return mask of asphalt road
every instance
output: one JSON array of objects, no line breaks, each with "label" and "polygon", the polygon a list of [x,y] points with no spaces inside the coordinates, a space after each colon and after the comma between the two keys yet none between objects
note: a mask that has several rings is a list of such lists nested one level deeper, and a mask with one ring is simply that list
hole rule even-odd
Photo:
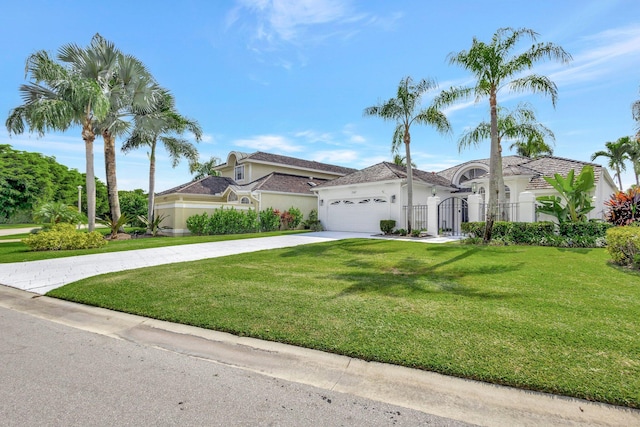
[{"label": "asphalt road", "polygon": [[335,392],[269,377],[190,356],[84,331],[0,307],[0,426],[84,426],[143,425],[166,426],[172,425],[295,426],[464,426],[468,424],[347,394]]}]

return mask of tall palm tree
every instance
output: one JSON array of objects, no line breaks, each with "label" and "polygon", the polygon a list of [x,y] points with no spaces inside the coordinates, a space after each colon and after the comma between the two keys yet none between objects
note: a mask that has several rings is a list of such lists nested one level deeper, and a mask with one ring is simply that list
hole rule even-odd
[{"label": "tall palm tree", "polygon": [[495,32],[490,43],[481,42],[474,37],[470,49],[449,54],[449,63],[458,65],[470,71],[477,78],[474,87],[454,87],[442,93],[441,102],[450,103],[473,95],[477,99],[488,97],[490,112],[490,135],[491,141],[489,173],[489,192],[484,242],[490,242],[493,224],[498,214],[498,205],[505,202],[504,183],[502,169],[501,145],[498,136],[498,93],[503,87],[515,92],[527,91],[549,95],[555,108],[557,97],[557,87],[548,77],[536,74],[523,74],[532,68],[536,62],[545,59],[554,59],[564,62],[571,61],[571,56],[560,47],[551,43],[535,43],[523,52],[517,53],[513,52],[523,37],[535,42],[538,34],[529,29],[500,28]]},{"label": "tall palm tree", "polygon": [[635,139],[631,139],[629,143],[627,148],[627,152],[628,156],[632,163],[634,171],[636,186],[640,186],[639,178],[640,172],[640,138],[636,137]]},{"label": "tall palm tree", "polygon": [[[513,111],[509,111],[499,106],[497,119],[498,131],[498,143],[501,146],[503,139],[517,140],[510,147],[510,149],[516,148],[518,154],[527,157],[535,157],[542,152],[547,152],[552,153],[552,149],[544,141],[545,137],[554,140],[555,136],[551,130],[537,121],[535,115],[535,111],[527,104],[520,104]],[[490,138],[490,123],[483,121],[475,128],[463,134],[458,143],[459,151],[472,145],[477,145],[482,141]],[[525,140],[528,142],[519,142]]]},{"label": "tall palm tree", "polygon": [[364,116],[377,116],[385,120],[396,121],[396,126],[392,141],[392,153],[397,152],[403,143],[405,147],[405,158],[407,173],[407,230],[411,232],[413,220],[413,177],[410,147],[411,141],[410,128],[413,123],[431,125],[440,133],[451,133],[450,123],[444,113],[433,103],[427,107],[417,111],[420,105],[420,101],[424,94],[437,88],[435,81],[430,79],[423,79],[415,84],[411,77],[404,77],[399,83],[396,96],[383,103],[364,109]]},{"label": "tall palm tree", "polygon": [[112,221],[117,222],[121,214],[117,186],[115,138],[127,132],[130,126],[127,118],[135,111],[150,111],[153,92],[150,88],[153,79],[143,64],[133,56],[124,54],[111,42],[103,38],[100,34],[95,34],[87,48],[82,48],[74,44],[65,45],[60,50],[59,59],[66,63],[76,72],[88,79],[96,81],[103,91],[110,98],[110,109],[107,115],[101,120],[94,121],[94,133],[102,135],[104,143],[105,170],[110,212]]},{"label": "tall palm tree", "polygon": [[161,141],[172,160],[172,167],[177,166],[181,157],[185,158],[191,163],[198,161],[198,153],[196,147],[181,136],[186,132],[192,133],[198,143],[202,138],[202,130],[198,122],[184,117],[177,112],[174,98],[166,89],[156,88],[158,94],[155,98],[153,109],[148,112],[140,112],[134,116],[134,128],[130,136],[125,142],[122,148],[124,152],[143,147],[149,147],[150,151],[149,156],[150,161],[149,178],[149,185],[148,222],[152,224],[154,217],[155,182],[156,155],[157,141]]},{"label": "tall palm tree", "polygon": [[96,135],[94,130],[96,121],[101,120],[107,115],[110,107],[109,99],[96,81],[87,78],[57,62],[44,51],[39,51],[27,57],[25,74],[31,81],[27,84],[21,85],[19,89],[24,103],[11,110],[5,124],[10,134],[22,134],[26,127],[32,132],[36,132],[41,136],[50,131],[66,131],[70,126],[81,125],[81,135],[85,145],[87,206],[88,225],[89,231],[93,231],[95,227],[96,201],[96,188],[94,168],[94,156],[93,145]]},{"label": "tall palm tree", "polygon": [[517,141],[511,144],[509,148],[512,150],[515,149],[517,155],[529,158],[536,158],[543,155],[553,155],[553,148],[545,142],[544,138],[537,136],[531,135],[526,138],[526,141]]},{"label": "tall palm tree", "polygon": [[195,181],[204,178],[208,176],[219,176],[220,172],[214,169],[220,162],[220,160],[218,157],[212,156],[209,160],[201,163],[197,161],[190,164],[190,173],[194,174],[193,179]]},{"label": "tall palm tree", "polygon": [[631,141],[629,136],[619,138],[616,142],[605,142],[606,151],[598,151],[592,154],[591,159],[592,161],[599,157],[605,157],[609,159],[608,166],[617,172],[616,173],[620,191],[623,191],[623,188],[621,178],[621,172],[626,170],[625,161],[629,160],[628,149]]}]

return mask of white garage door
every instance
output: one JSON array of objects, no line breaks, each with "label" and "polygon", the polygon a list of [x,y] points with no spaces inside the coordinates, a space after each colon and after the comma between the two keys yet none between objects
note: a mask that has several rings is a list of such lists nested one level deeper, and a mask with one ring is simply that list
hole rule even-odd
[{"label": "white garage door", "polygon": [[381,197],[372,198],[344,199],[329,200],[328,204],[326,229],[330,231],[343,231],[380,233],[380,220],[389,219],[390,215],[390,209],[388,199]]}]

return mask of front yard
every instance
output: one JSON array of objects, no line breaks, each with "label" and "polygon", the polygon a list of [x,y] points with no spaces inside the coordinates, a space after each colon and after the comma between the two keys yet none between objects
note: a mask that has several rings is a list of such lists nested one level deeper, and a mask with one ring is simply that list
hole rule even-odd
[{"label": "front yard", "polygon": [[429,370],[445,374],[640,408],[640,274],[608,265],[609,256],[604,249],[566,249],[518,246],[482,247],[453,244],[441,245],[357,239],[239,255],[177,265],[170,265],[101,276],[74,283],[48,293],[53,296],[156,318],[339,353],[355,357]]}]

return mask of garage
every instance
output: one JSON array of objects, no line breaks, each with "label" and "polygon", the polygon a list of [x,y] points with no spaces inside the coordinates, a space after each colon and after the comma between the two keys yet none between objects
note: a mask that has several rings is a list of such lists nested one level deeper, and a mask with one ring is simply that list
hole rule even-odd
[{"label": "garage", "polygon": [[342,231],[363,232],[380,233],[380,220],[390,219],[390,210],[389,201],[384,197],[364,197],[362,198],[350,198],[329,200],[327,208],[327,220],[325,225],[327,230],[334,231]]}]

